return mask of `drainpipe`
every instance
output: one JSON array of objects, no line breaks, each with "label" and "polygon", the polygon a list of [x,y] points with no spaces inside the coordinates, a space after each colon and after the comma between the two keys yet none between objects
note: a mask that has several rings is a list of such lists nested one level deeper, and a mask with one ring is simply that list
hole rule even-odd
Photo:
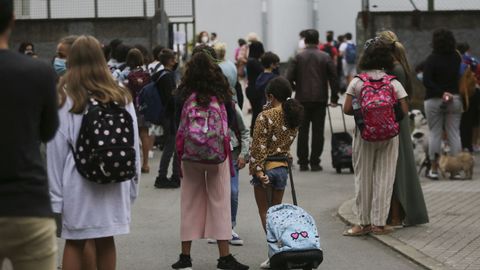
[{"label": "drainpipe", "polygon": [[263,41],[265,48],[268,48],[268,38],[267,34],[268,26],[268,5],[267,0],[262,0],[262,5],[261,9],[262,15],[261,14],[262,30],[262,36],[261,38]]}]

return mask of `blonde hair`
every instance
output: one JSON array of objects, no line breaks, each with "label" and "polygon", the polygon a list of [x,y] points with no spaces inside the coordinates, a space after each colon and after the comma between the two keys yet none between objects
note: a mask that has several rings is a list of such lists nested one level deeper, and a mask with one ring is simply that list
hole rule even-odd
[{"label": "blonde hair", "polygon": [[88,103],[88,99],[92,97],[102,103],[117,102],[121,107],[131,102],[132,98],[128,90],[119,86],[112,76],[105,60],[101,46],[97,39],[91,36],[79,36],[72,45],[67,59],[68,67],[67,72],[62,78],[59,84],[58,89],[60,97],[60,106],[64,106],[67,96],[72,99],[73,105],[69,112],[79,114],[83,113]]},{"label": "blonde hair", "polygon": [[254,32],[250,32],[247,36],[247,42],[252,43],[250,42],[259,41],[259,39],[258,35]]},{"label": "blonde hair", "polygon": [[226,51],[226,43],[220,42],[219,42],[214,45],[214,50],[216,51],[217,57],[218,59],[223,61],[225,59]]},{"label": "blonde hair", "polygon": [[391,31],[387,30],[379,33],[378,36],[385,44],[392,46],[392,53],[395,60],[400,63],[405,73],[407,81],[407,85],[404,86],[406,90],[410,96],[412,88],[411,81],[411,77],[412,71],[407,59],[406,52],[405,48],[402,43],[400,43],[396,34]]}]

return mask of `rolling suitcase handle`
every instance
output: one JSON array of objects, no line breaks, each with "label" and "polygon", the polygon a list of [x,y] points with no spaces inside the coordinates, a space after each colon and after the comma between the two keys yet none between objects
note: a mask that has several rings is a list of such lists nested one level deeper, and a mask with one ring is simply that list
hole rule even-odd
[{"label": "rolling suitcase handle", "polygon": [[[289,176],[290,180],[292,197],[293,203],[296,207],[298,205],[297,201],[296,192],[293,179],[292,165],[292,161],[289,157],[279,156],[273,156],[267,158],[266,161],[287,162],[288,166]],[[267,189],[267,199],[270,206],[272,205],[272,201],[271,198],[272,194],[270,189]]]},{"label": "rolling suitcase handle", "polygon": [[[330,126],[331,132],[333,136],[333,126],[331,116],[330,110],[331,104],[328,104],[327,106],[327,110]],[[341,104],[337,104],[338,108],[339,106],[341,110],[342,117],[345,133],[349,132],[347,130],[345,117],[343,111],[343,105]]]}]

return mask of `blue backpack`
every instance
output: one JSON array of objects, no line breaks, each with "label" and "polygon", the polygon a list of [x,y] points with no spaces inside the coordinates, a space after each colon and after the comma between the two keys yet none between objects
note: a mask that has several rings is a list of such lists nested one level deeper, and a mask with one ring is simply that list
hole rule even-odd
[{"label": "blue backpack", "polygon": [[269,250],[269,257],[271,257],[282,252],[295,251],[317,250],[321,250],[320,244],[320,240],[315,222],[312,216],[300,207],[289,204],[279,204],[268,209],[267,216],[267,239]]},{"label": "blue backpack", "polygon": [[352,43],[348,43],[347,45],[345,59],[348,64],[355,64],[356,60],[356,45]]},{"label": "blue backpack", "polygon": [[138,108],[138,112],[143,115],[145,120],[156,125],[160,125],[163,123],[162,120],[164,117],[165,111],[165,107],[162,102],[161,97],[159,93],[159,89],[157,87],[157,82],[161,78],[169,72],[165,70],[165,72],[161,74],[157,81],[150,82],[143,88],[141,90],[138,95],[138,102],[137,100]]}]

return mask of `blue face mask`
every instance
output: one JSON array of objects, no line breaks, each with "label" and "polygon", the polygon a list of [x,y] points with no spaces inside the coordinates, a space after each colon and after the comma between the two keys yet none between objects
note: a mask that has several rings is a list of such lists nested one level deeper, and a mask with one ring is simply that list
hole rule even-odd
[{"label": "blue face mask", "polygon": [[66,66],[66,59],[62,59],[57,57],[58,58],[55,58],[53,65],[54,69],[59,77],[65,74],[67,69]]}]

